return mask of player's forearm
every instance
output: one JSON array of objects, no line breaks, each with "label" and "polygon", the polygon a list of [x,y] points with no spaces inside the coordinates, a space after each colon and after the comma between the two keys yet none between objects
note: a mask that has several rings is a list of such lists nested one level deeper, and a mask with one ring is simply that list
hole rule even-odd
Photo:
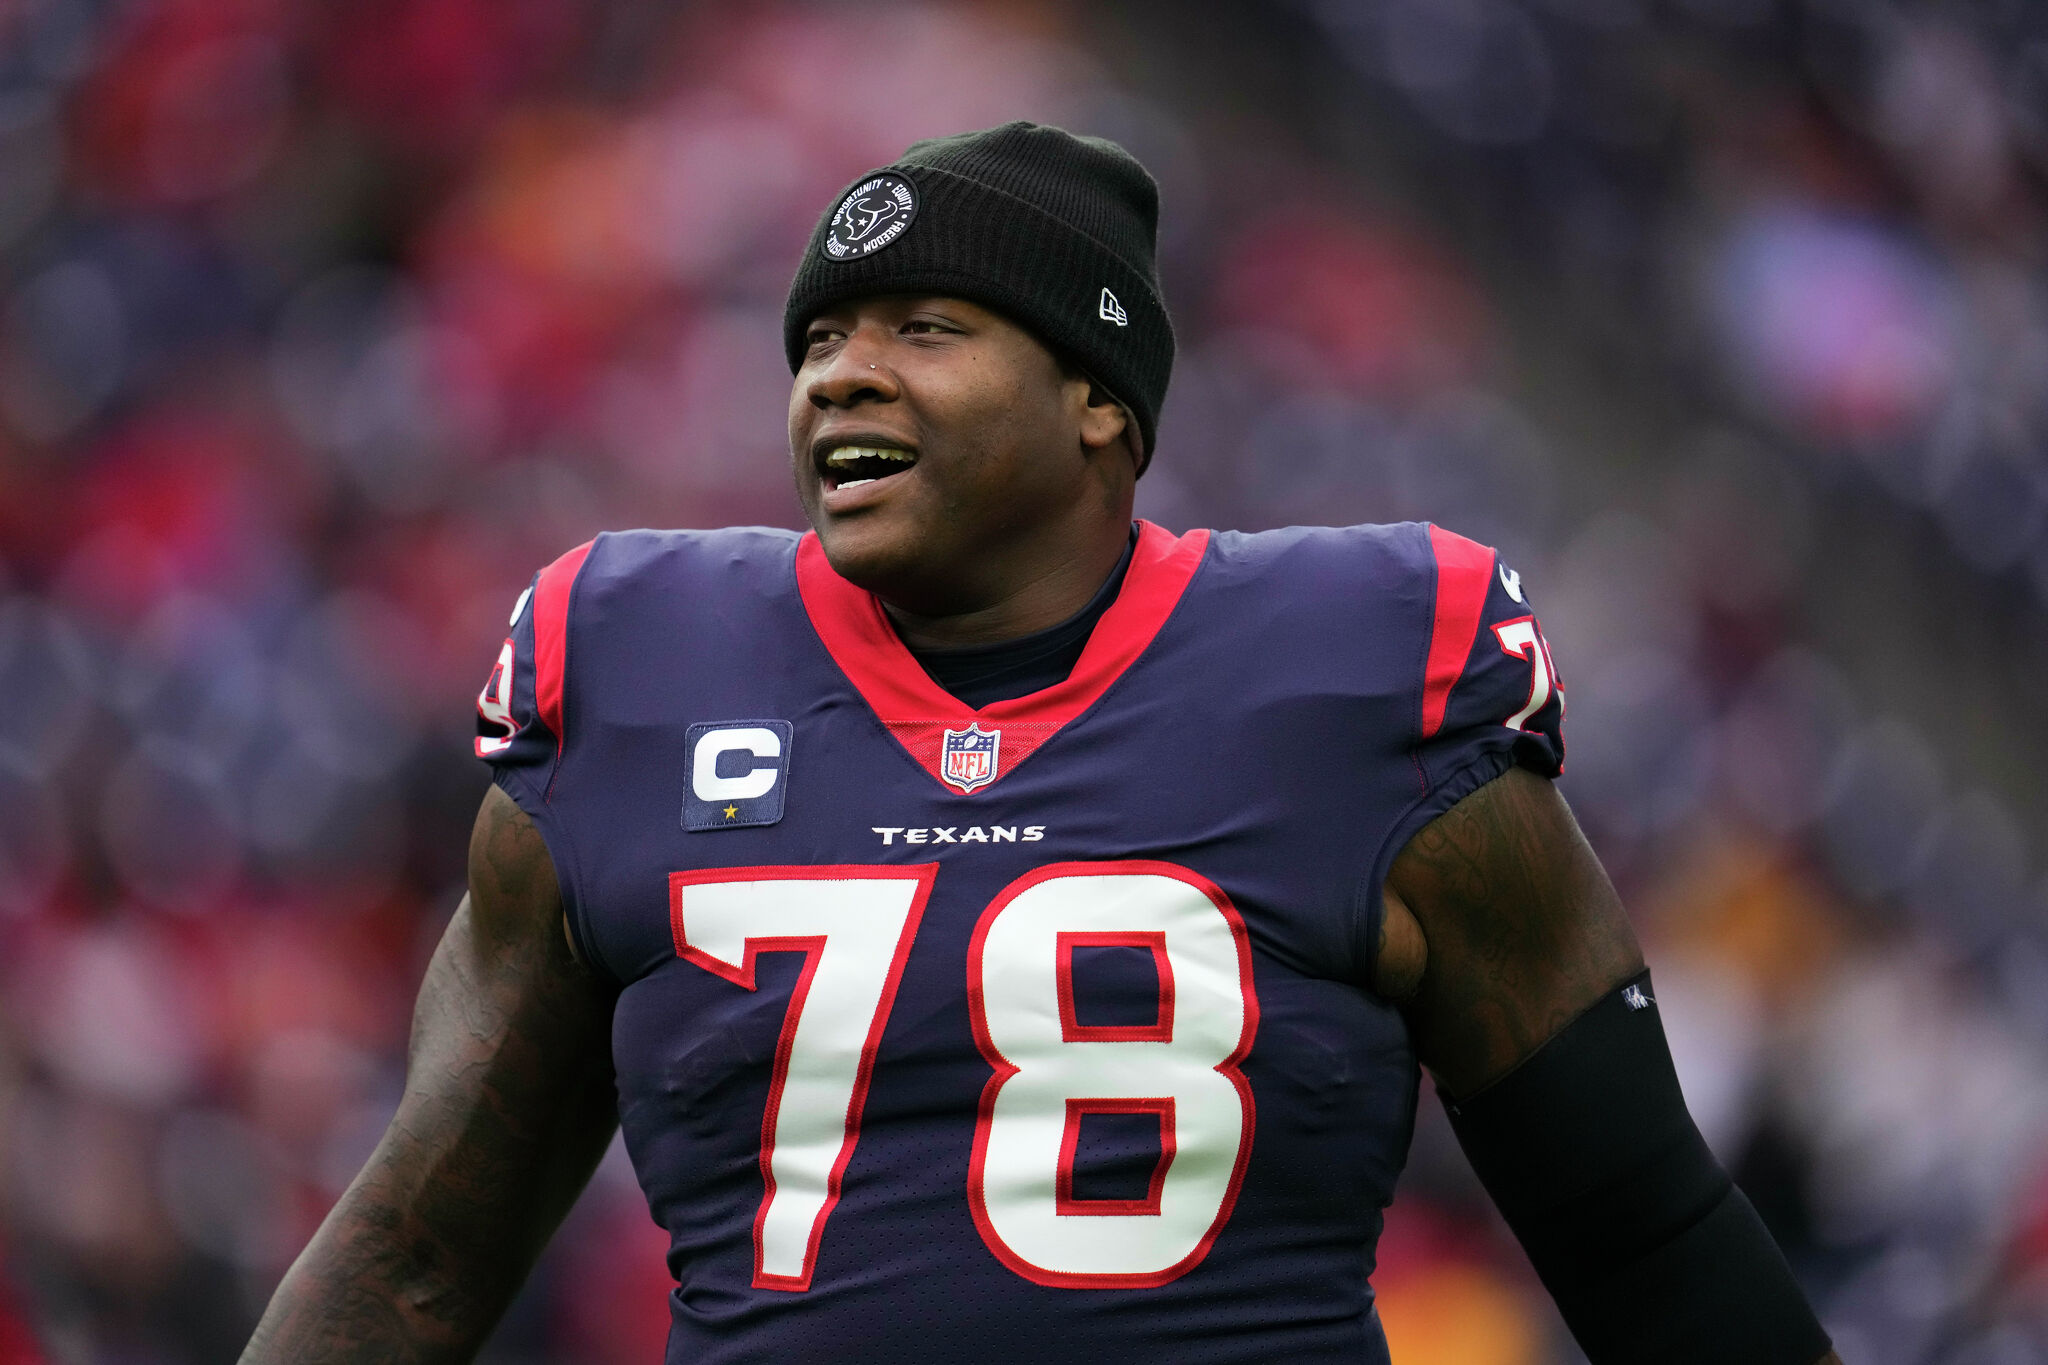
[{"label": "player's forearm", "polygon": [[415,1011],[406,1093],[379,1147],[283,1282],[242,1359],[246,1362],[455,1361],[469,1359],[496,1322],[599,1160],[617,1123],[609,1056],[610,994],[574,961],[560,930],[560,905],[551,865],[531,822],[493,788],[471,844],[471,893],[458,908],[427,969]]},{"label": "player's forearm", "polygon": [[397,1192],[411,1181],[399,1180],[383,1148],[339,1202],[282,1282],[242,1357],[243,1364],[377,1362],[454,1362],[470,1360],[502,1313],[524,1275],[524,1267],[492,1265],[455,1251],[421,1219],[413,1200]]},{"label": "player's forearm", "polygon": [[[381,1145],[286,1276],[243,1356],[244,1362],[464,1361],[472,1357],[504,1311],[605,1148],[614,1123],[609,1071],[560,1059],[550,1066],[518,1061],[517,1029],[483,1056],[462,1046],[422,1000],[422,1029],[435,1035],[415,1048],[414,1082]],[[440,997],[451,1008],[459,1001],[470,1025],[489,1033],[488,1010],[473,997],[449,991]],[[438,959],[428,978],[448,967]]]},{"label": "player's forearm", "polygon": [[243,1362],[464,1361],[473,1355],[498,1320],[604,1150],[613,1126],[610,1075],[602,1067],[562,1068],[567,1082],[540,1095],[516,1093],[523,1087],[492,1083],[493,1067],[466,1068],[443,1057],[432,1074],[467,1076],[475,1089],[411,1091],[381,1145],[286,1276],[243,1356]]},{"label": "player's forearm", "polygon": [[566,1082],[534,1095],[502,1082],[503,1055],[472,1068],[439,1056],[430,1075],[466,1077],[474,1086],[412,1088],[379,1148],[284,1279],[243,1356],[245,1362],[448,1362],[470,1360],[505,1310],[601,1155],[614,1125],[610,1074],[602,1068],[552,1067]]},{"label": "player's forearm", "polygon": [[1553,788],[1512,771],[1468,798],[1414,839],[1393,870],[1391,904],[1414,916],[1426,943],[1426,966],[1408,1009],[1420,1057],[1436,1075],[1460,1142],[1590,1360],[1597,1365],[1647,1359],[1692,1365],[1807,1365],[1830,1357],[1827,1339],[1769,1233],[1706,1146],[1687,1111],[1662,1032],[1654,991],[1614,891]]}]

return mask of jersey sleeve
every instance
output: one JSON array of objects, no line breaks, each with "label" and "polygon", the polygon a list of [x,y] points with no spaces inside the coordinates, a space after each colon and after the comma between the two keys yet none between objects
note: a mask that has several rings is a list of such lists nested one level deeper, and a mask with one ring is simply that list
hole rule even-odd
[{"label": "jersey sleeve", "polygon": [[516,601],[508,631],[477,699],[475,754],[494,768],[500,785],[517,799],[525,795],[544,803],[565,744],[564,703],[570,590],[591,546],[586,542],[543,569]]},{"label": "jersey sleeve", "polygon": [[515,603],[505,636],[477,699],[475,754],[492,767],[495,781],[533,821],[549,850],[571,929],[585,962],[591,962],[577,895],[576,863],[565,820],[554,803],[557,773],[572,736],[568,722],[569,626],[572,589],[592,545],[586,542],[541,570]]},{"label": "jersey sleeve", "polygon": [[1390,860],[1417,830],[1511,766],[1521,766],[1548,778],[1558,776],[1564,765],[1564,690],[1539,622],[1518,575],[1491,548],[1429,524],[1427,573],[1433,578],[1414,755],[1420,786],[1419,798],[1399,824],[1385,856]]}]

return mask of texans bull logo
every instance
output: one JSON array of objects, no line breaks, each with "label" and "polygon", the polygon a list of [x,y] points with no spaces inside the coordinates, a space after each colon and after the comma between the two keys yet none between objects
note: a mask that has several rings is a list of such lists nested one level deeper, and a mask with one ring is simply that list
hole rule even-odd
[{"label": "texans bull logo", "polygon": [[862,242],[878,227],[899,215],[902,209],[894,199],[884,194],[867,194],[848,204],[844,210],[845,218],[844,236],[851,242]]},{"label": "texans bull logo", "polygon": [[908,229],[917,211],[917,195],[909,181],[898,175],[880,172],[848,191],[833,213],[822,251],[830,258],[840,260],[867,256],[888,246]]}]

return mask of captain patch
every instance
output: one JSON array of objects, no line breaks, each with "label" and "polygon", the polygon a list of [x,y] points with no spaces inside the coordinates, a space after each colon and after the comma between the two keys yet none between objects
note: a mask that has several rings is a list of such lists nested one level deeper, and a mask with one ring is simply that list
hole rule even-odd
[{"label": "captain patch", "polygon": [[745,720],[694,724],[688,728],[686,739],[686,794],[682,818],[684,828],[691,831],[769,825],[783,819],[792,737],[791,723],[781,720]]}]

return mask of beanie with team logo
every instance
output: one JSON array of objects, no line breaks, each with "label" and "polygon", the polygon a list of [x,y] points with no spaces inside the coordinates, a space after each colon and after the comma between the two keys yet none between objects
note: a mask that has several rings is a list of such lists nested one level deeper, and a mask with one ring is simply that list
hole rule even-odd
[{"label": "beanie with team logo", "polygon": [[914,143],[897,161],[856,178],[819,221],[791,285],[783,318],[786,355],[794,373],[804,358],[806,328],[822,309],[848,298],[891,293],[941,294],[969,299],[1005,314],[1063,353],[1132,412],[1141,431],[1143,457],[1149,458],[1173,362],[1174,338],[1155,272],[1158,188],[1140,163],[1115,142],[1021,121],[991,129]]}]

